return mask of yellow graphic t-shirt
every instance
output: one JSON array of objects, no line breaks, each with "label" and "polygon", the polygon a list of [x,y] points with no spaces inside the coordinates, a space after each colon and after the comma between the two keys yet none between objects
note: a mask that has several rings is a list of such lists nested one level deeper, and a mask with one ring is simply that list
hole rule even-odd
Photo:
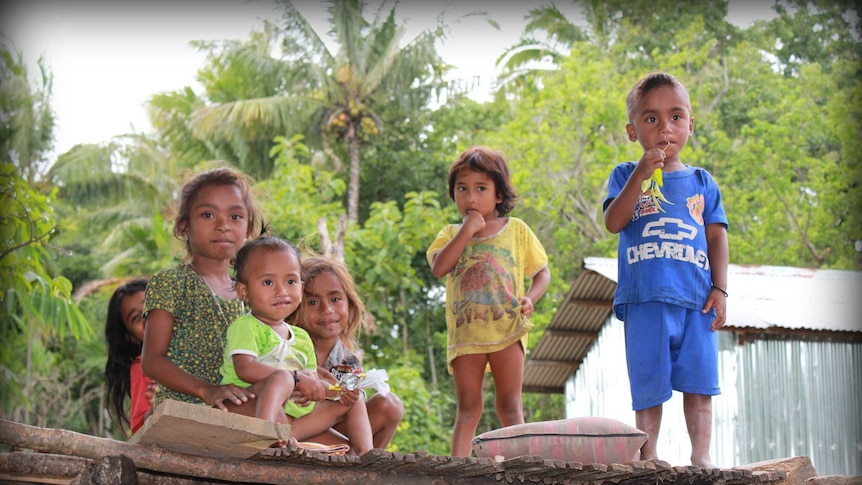
[{"label": "yellow graphic t-shirt", "polygon": [[[541,243],[528,226],[520,219],[509,217],[501,230],[492,236],[471,239],[455,266],[447,276],[446,290],[447,352],[448,372],[452,373],[451,361],[461,355],[497,352],[520,340],[524,349],[527,349],[527,334],[533,324],[521,314],[518,299],[525,294],[525,280],[530,279],[548,263],[547,256]],[[461,225],[451,224],[443,228],[426,253],[428,261],[432,262],[437,253],[456,235]]]}]

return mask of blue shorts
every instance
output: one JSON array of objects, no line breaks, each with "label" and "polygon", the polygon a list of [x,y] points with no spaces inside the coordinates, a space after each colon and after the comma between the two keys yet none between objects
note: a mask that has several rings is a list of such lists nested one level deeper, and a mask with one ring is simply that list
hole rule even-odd
[{"label": "blue shorts", "polygon": [[710,395],[721,394],[718,382],[718,334],[710,328],[714,316],[672,304],[657,302],[626,304],[624,321],[627,365],[630,384],[633,410],[638,411],[659,405],[670,399],[673,390],[691,394]]}]

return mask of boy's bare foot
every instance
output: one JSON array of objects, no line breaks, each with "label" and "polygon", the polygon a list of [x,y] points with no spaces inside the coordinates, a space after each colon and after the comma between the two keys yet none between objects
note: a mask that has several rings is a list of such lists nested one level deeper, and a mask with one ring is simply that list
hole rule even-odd
[{"label": "boy's bare foot", "polygon": [[705,457],[704,459],[697,458],[692,456],[691,460],[693,466],[697,466],[703,468],[717,468],[711,461],[709,457]]}]

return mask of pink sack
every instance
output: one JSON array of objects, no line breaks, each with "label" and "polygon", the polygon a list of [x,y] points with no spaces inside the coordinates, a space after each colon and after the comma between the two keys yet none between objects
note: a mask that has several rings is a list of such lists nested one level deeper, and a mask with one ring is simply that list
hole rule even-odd
[{"label": "pink sack", "polygon": [[646,442],[647,434],[634,427],[613,419],[598,417],[580,417],[561,420],[529,423],[497,429],[476,436],[472,441],[472,446],[476,456],[492,458],[498,455],[508,459],[520,456],[540,456],[546,459],[555,459],[584,464],[598,463],[605,464],[632,462],[638,460],[640,447]]}]

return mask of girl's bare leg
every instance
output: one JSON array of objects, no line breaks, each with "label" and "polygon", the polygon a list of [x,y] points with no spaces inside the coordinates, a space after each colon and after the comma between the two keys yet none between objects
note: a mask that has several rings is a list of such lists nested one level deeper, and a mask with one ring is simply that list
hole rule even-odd
[{"label": "girl's bare leg", "polygon": [[452,456],[469,457],[472,453],[471,441],[475,434],[479,420],[483,412],[483,381],[487,358],[487,354],[473,354],[458,357],[452,361],[454,382],[455,380],[457,408],[455,424],[452,439]]},{"label": "girl's bare leg", "polygon": [[379,394],[375,394],[365,403],[372,433],[373,446],[376,448],[385,449],[392,440],[403,417],[404,413],[404,405],[398,396],[391,392],[384,397]]},{"label": "girl's bare leg", "polygon": [[524,423],[524,418],[522,402],[522,389],[525,355],[520,342],[516,342],[505,349],[488,355],[489,362],[495,385],[495,407],[501,426],[505,427]]},{"label": "girl's bare leg", "polygon": [[[404,411],[404,406],[401,400],[392,392],[384,396],[376,394],[367,400],[365,404],[371,429],[373,448],[385,449],[391,442],[403,417]],[[347,432],[345,422],[341,422],[319,435],[312,437],[311,441],[323,444],[335,445],[340,444],[351,444],[346,437]]]},{"label": "girl's bare leg", "polygon": [[346,435],[350,441],[351,446],[354,453],[361,455],[372,449],[373,445],[372,440],[372,433],[367,410],[364,401],[360,399],[356,404],[349,408],[344,421]]}]

